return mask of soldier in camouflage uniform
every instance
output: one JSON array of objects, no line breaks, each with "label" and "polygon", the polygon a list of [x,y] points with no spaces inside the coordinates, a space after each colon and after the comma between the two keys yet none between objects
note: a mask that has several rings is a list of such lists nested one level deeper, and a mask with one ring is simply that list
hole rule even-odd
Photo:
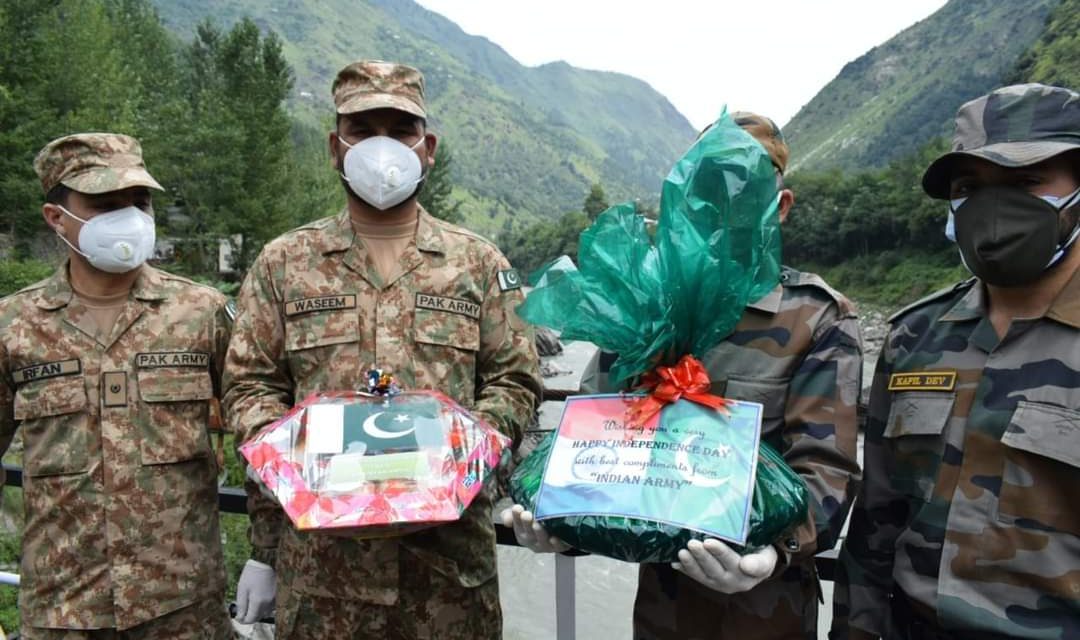
[{"label": "soldier in camouflage uniform", "polygon": [[[681,571],[662,564],[642,564],[634,613],[634,637],[642,639],[767,638],[815,638],[819,591],[812,555],[834,546],[858,484],[856,409],[860,387],[862,357],[854,306],[816,275],[784,267],[780,282],[769,294],[749,305],[731,335],[702,358],[713,383],[712,393],[764,405],[762,435],[804,479],[810,490],[811,502],[805,523],[760,556],[777,559],[746,572],[746,564],[727,573],[720,565],[739,564],[739,559],[720,551],[715,565],[711,558],[716,540],[705,546],[693,541]],[[768,150],[781,181],[789,150],[772,119],[739,111],[732,117]],[[583,393],[612,392],[605,375],[615,356],[600,352],[584,374]],[[544,550],[559,550],[541,530],[523,527],[520,520],[512,524],[523,544]],[[781,189],[780,221],[785,220],[795,199],[791,190]]]},{"label": "soldier in camouflage uniform", "polygon": [[154,247],[150,189],[162,189],[144,168],[139,143],[126,135],[98,133],[67,136],[47,144],[34,162],[45,194],[44,220],[69,246],[68,259],[51,277],[0,300],[0,450],[6,450],[20,426],[23,442],[25,526],[22,540],[20,606],[23,639],[55,639],[232,638],[224,602],[225,584],[217,509],[217,466],[207,430],[210,400],[217,395],[230,329],[223,296],[212,289],[142,264]]},{"label": "soldier in camouflage uniform", "polygon": [[1080,512],[1076,499],[1080,476],[1080,251],[1074,246],[1080,209],[1080,94],[1061,88],[1030,84],[1002,88],[960,107],[951,151],[934,161],[923,176],[923,188],[931,197],[950,200],[947,234],[958,243],[963,261],[976,277],[929,296],[896,314],[873,380],[865,445],[865,480],[841,554],[832,638],[1080,638]]},{"label": "soldier in camouflage uniform", "polygon": [[[471,232],[431,217],[416,201],[419,171],[433,166],[437,138],[426,130],[422,75],[414,68],[397,64],[366,60],[342,68],[333,85],[338,124],[328,138],[333,164],[342,175],[348,197],[345,211],[299,228],[268,244],[251,267],[239,296],[237,321],[227,361],[225,404],[232,426],[246,439],[288,411],[295,401],[315,391],[364,388],[366,370],[372,366],[392,370],[402,388],[442,390],[517,441],[534,415],[542,391],[532,333],[512,310],[523,301],[518,275],[493,244]],[[277,573],[276,616],[278,638],[500,638],[501,628],[490,495],[484,491],[458,522],[395,538],[365,539],[299,532],[287,524],[283,512],[249,483],[253,555],[238,586],[238,597],[258,601],[251,618],[266,613]]]}]

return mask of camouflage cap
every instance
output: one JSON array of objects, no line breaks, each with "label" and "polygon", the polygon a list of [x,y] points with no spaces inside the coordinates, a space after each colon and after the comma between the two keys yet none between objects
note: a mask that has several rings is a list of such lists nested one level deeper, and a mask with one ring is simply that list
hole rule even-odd
[{"label": "camouflage cap", "polygon": [[1080,94],[1065,88],[1032,83],[1003,87],[961,106],[956,116],[952,150],[938,158],[928,167],[922,178],[923,190],[933,198],[945,199],[949,196],[952,164],[959,158],[964,156],[981,158],[1005,167],[1022,167],[1038,163],[1065,152],[1080,148]]},{"label": "camouflage cap", "polygon": [[416,68],[402,64],[373,60],[353,62],[339,71],[332,85],[332,91],[337,113],[347,114],[382,108],[390,108],[426,118],[423,75]]},{"label": "camouflage cap", "polygon": [[82,133],[62,137],[49,143],[39,152],[34,161],[34,168],[41,182],[43,191],[47,193],[59,183],[80,193],[97,194],[120,190],[131,187],[141,186],[164,191],[160,184],[147,172],[143,161],[141,147],[138,141],[128,135],[109,133]]},{"label": "camouflage cap", "polygon": [[785,172],[789,156],[789,149],[779,127],[769,118],[755,113],[744,111],[740,111],[730,114],[735,123],[752,135],[767,151],[774,165],[781,174]]}]

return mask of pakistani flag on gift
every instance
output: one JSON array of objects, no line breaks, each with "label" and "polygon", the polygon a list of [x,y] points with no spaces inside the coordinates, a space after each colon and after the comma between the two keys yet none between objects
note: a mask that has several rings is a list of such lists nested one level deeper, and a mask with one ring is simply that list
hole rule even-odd
[{"label": "pakistani flag on gift", "polygon": [[646,519],[703,532],[742,545],[746,541],[762,406],[755,403],[731,402],[722,414],[707,406],[686,402],[675,403],[650,419],[632,439],[626,439],[626,429],[612,418],[626,413],[628,400],[618,395],[580,396],[567,400],[559,430],[550,453],[536,507],[537,518],[606,514]]},{"label": "pakistani flag on gift", "polygon": [[415,451],[425,446],[439,447],[443,442],[442,424],[438,416],[439,407],[435,400],[424,398],[411,398],[401,401],[391,401],[384,404],[376,403],[356,403],[343,405],[342,420],[342,452],[347,453],[357,453],[369,455]]}]

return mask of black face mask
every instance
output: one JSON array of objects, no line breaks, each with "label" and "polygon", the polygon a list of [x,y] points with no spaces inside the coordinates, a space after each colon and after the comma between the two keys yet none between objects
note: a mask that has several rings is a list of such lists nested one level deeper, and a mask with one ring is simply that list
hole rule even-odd
[{"label": "black face mask", "polygon": [[1019,188],[1002,186],[988,186],[979,189],[954,211],[956,240],[967,268],[976,276],[989,284],[1004,287],[1015,287],[1025,285],[1037,280],[1048,267],[1060,248],[1059,208]]}]

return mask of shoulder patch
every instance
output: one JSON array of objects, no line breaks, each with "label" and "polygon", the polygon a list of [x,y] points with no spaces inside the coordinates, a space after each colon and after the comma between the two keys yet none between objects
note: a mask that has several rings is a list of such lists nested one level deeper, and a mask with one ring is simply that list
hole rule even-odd
[{"label": "shoulder patch", "polygon": [[522,285],[520,274],[516,269],[512,268],[497,272],[499,287],[501,291],[507,291],[519,289]]},{"label": "shoulder patch", "polygon": [[829,285],[825,280],[815,273],[798,271],[785,266],[781,272],[781,284],[786,287],[795,287],[806,286],[816,288],[826,293],[832,300],[836,302],[841,313],[846,316],[854,316],[856,312],[856,306],[849,298]]},{"label": "shoulder patch", "polygon": [[967,290],[976,282],[976,278],[973,277],[968,279],[954,284],[934,292],[902,308],[887,318],[887,322],[890,324],[894,323],[909,312],[962,290]]}]

